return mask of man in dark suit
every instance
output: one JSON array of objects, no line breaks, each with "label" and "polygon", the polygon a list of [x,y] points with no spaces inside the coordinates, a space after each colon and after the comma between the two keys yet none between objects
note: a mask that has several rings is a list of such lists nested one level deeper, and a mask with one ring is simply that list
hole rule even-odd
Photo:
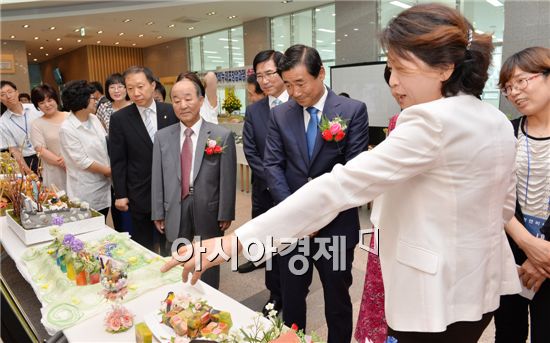
[{"label": "man in dark suit", "polygon": [[[273,205],[273,200],[269,192],[263,162],[268,123],[271,109],[288,100],[288,95],[283,82],[277,71],[277,64],[284,55],[280,52],[269,49],[258,53],[254,58],[253,65],[257,80],[262,90],[268,96],[246,108],[245,121],[243,129],[243,149],[248,163],[253,172],[252,183],[252,218],[256,217],[270,209]],[[273,304],[274,310],[279,311],[282,306],[278,264],[278,257],[274,256],[266,270],[265,277],[265,284],[270,293],[269,303]],[[245,272],[253,270],[254,266],[250,261],[238,267],[240,272]],[[269,312],[264,308],[263,313]]]},{"label": "man in dark suit", "polygon": [[[269,122],[264,161],[265,174],[272,197],[278,204],[310,180],[332,170],[335,164],[344,164],[368,148],[368,118],[365,103],[338,96],[324,85],[325,70],[318,52],[313,48],[302,45],[295,45],[286,50],[278,66],[291,100],[274,108]],[[312,279],[312,264],[317,268],[324,291],[325,315],[328,326],[328,343],[350,342],[352,335],[352,307],[349,291],[352,281],[352,265],[354,248],[358,242],[360,226],[357,209],[353,208],[340,213],[334,220],[322,229],[312,238],[299,240],[300,246],[310,243],[308,251],[299,251],[296,247],[290,252],[284,251],[279,258],[283,304],[283,321],[288,325],[296,323],[301,330],[306,328],[306,299]],[[346,123],[344,139],[327,141],[319,131],[319,124],[323,118],[332,122],[341,119]],[[336,248],[330,259],[323,257],[313,259],[322,249],[326,250],[327,245]],[[337,256],[346,258],[343,268],[333,268],[333,260]],[[293,269],[305,267],[305,274],[299,275]],[[294,263],[296,259],[305,261],[302,265]],[[329,240],[329,244],[320,244],[324,240]],[[342,247],[342,236],[346,241]]]},{"label": "man in dark suit", "polygon": [[134,103],[114,113],[111,118],[109,132],[109,148],[115,197],[115,207],[121,211],[130,211],[133,228],[132,239],[152,251],[154,244],[155,227],[151,218],[151,173],[154,135],[157,130],[178,122],[171,105],[162,103],[158,103],[153,100],[153,95],[155,87],[154,76],[148,68],[134,66],[126,70],[123,76],[128,95]]},{"label": "man in dark suit", "polygon": [[[188,73],[174,85],[171,91],[171,97],[174,110],[180,122],[158,131],[155,138],[153,157],[152,188],[152,214],[157,230],[165,235],[169,251],[176,238],[185,238],[191,242],[195,236],[199,236],[201,240],[221,236],[229,227],[235,216],[236,184],[236,155],[234,138],[232,132],[223,127],[206,121],[201,118],[200,110],[204,97],[204,88],[199,78],[193,73]],[[219,266],[204,272],[200,278],[214,288],[219,288]]]}]

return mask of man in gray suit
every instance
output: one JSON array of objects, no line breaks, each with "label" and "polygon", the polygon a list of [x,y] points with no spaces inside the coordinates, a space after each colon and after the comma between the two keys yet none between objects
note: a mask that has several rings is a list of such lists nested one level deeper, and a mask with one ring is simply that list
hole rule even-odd
[{"label": "man in gray suit", "polygon": [[[194,236],[200,236],[201,240],[223,235],[224,231],[228,229],[235,215],[236,181],[236,154],[233,134],[225,128],[201,119],[200,108],[204,98],[204,88],[196,75],[191,72],[179,77],[171,92],[174,111],[180,122],[158,131],[155,136],[153,152],[152,181],[152,218],[158,231],[166,235],[166,251],[170,251],[173,242],[178,238],[185,238],[192,241]],[[200,278],[214,288],[219,288],[219,268],[212,271],[208,270]]]}]

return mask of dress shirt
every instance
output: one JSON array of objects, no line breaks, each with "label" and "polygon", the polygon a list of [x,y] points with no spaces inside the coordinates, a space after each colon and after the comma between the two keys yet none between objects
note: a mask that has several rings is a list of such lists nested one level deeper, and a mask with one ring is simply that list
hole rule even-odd
[{"label": "dress shirt", "polygon": [[[328,93],[327,89],[328,88],[324,87],[324,93],[318,102],[312,106],[310,107],[314,107],[319,110],[317,114],[318,120],[319,125],[321,121],[320,119],[323,114],[323,110]],[[310,118],[310,114],[307,110],[307,107],[303,107],[304,122],[306,132],[309,122]]]},{"label": "dress shirt", "polygon": [[276,98],[277,99],[281,101],[281,103],[284,103],[288,101],[289,97],[287,90],[286,89],[277,97],[275,97],[271,95],[268,95],[269,105],[270,108],[272,108],[273,100],[274,102]]},{"label": "dress shirt", "polygon": [[108,166],[110,165],[107,151],[106,136],[106,132],[98,118],[94,115],[90,115],[88,121],[83,123],[71,113],[61,126],[60,131],[61,152],[65,160],[67,175],[67,193],[70,198],[76,197],[89,203],[91,208],[100,210],[109,207],[111,203],[111,194],[110,190],[111,184],[110,178],[106,177],[101,174],[91,172],[87,170],[93,162]]},{"label": "dress shirt", "polygon": [[148,108],[150,109],[149,114],[154,130],[153,135],[158,130],[157,113],[156,101],[155,103],[154,99],[149,107],[141,107],[136,105],[140,114],[142,120],[145,126],[146,127],[147,127],[146,122],[146,115],[145,110]]},{"label": "dress shirt", "polygon": [[[202,118],[200,118],[191,128],[193,132],[191,136],[192,144],[192,161],[190,173],[190,181],[189,185],[193,187],[193,181],[194,169],[195,159],[197,144],[198,137],[202,124]],[[180,121],[180,154],[182,149],[185,137],[184,132],[187,127]]]},{"label": "dress shirt", "polygon": [[213,107],[210,103],[207,96],[205,94],[203,104],[201,105],[200,112],[202,118],[207,121],[216,124],[218,124],[218,103]]},{"label": "dress shirt", "polygon": [[25,157],[35,155],[36,152],[30,141],[31,127],[31,122],[43,115],[41,111],[39,111],[31,104],[22,104],[23,108],[23,115],[17,114],[8,109],[4,113],[0,118],[0,129],[3,140],[2,145],[0,148],[17,147],[23,147],[22,154]]}]

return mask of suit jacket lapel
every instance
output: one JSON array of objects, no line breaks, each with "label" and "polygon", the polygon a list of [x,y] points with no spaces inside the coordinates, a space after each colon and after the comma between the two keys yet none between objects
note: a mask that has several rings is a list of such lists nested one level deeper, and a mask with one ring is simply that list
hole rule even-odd
[{"label": "suit jacket lapel", "polygon": [[156,106],[157,112],[156,116],[157,120],[157,129],[159,130],[167,126],[166,123],[168,119],[168,117],[164,110],[165,110],[165,107],[161,105],[161,103],[156,102]]},{"label": "suit jacket lapel", "polygon": [[195,156],[193,172],[193,180],[195,180],[200,170],[201,165],[203,158],[207,139],[211,131],[210,124],[203,119],[197,142],[195,150]]},{"label": "suit jacket lapel", "polygon": [[130,123],[134,128],[135,131],[152,149],[153,143],[150,137],[144,124],[136,104],[129,105],[134,107],[133,115],[130,116],[130,120],[129,121]]},{"label": "suit jacket lapel", "polygon": [[170,153],[175,161],[178,161],[177,166],[177,176],[180,183],[182,179],[181,162],[181,148],[180,139],[181,129],[181,125],[176,125],[170,134],[170,140],[171,144],[170,149]]},{"label": "suit jacket lapel", "polygon": [[306,135],[304,123],[303,108],[298,104],[294,102],[292,110],[291,108],[292,113],[289,117],[289,127],[292,128],[293,132],[298,143],[298,149],[299,149],[306,166],[309,164],[309,159],[307,147]]},{"label": "suit jacket lapel", "polygon": [[[339,115],[338,108],[340,104],[338,100],[338,96],[332,91],[328,89],[328,94],[326,99],[322,113],[322,116],[326,117],[330,121]],[[329,142],[325,142],[323,138],[319,129],[317,133],[315,146],[310,163],[310,166],[322,149],[325,144],[329,144]]]}]

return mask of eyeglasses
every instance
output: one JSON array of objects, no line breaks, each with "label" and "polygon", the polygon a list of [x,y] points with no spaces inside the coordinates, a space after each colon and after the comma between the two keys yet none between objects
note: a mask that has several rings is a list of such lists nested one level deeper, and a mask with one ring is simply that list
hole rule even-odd
[{"label": "eyeglasses", "polygon": [[537,77],[542,75],[542,73],[538,73],[536,74],[526,78],[522,78],[505,86],[505,87],[501,89],[502,95],[507,96],[511,95],[511,94],[514,89],[518,90],[522,90],[526,88],[527,87],[530,80],[537,78]]},{"label": "eyeglasses", "polygon": [[267,79],[271,79],[278,73],[275,71],[269,71],[264,74],[256,74],[256,78],[259,83],[264,77],[267,81]]},{"label": "eyeglasses", "polygon": [[10,90],[8,91],[2,92],[1,91],[0,96],[5,97],[14,95],[17,92],[15,91]]},{"label": "eyeglasses", "polygon": [[121,90],[125,89],[125,86],[121,84],[114,84],[109,86],[109,90]]}]

